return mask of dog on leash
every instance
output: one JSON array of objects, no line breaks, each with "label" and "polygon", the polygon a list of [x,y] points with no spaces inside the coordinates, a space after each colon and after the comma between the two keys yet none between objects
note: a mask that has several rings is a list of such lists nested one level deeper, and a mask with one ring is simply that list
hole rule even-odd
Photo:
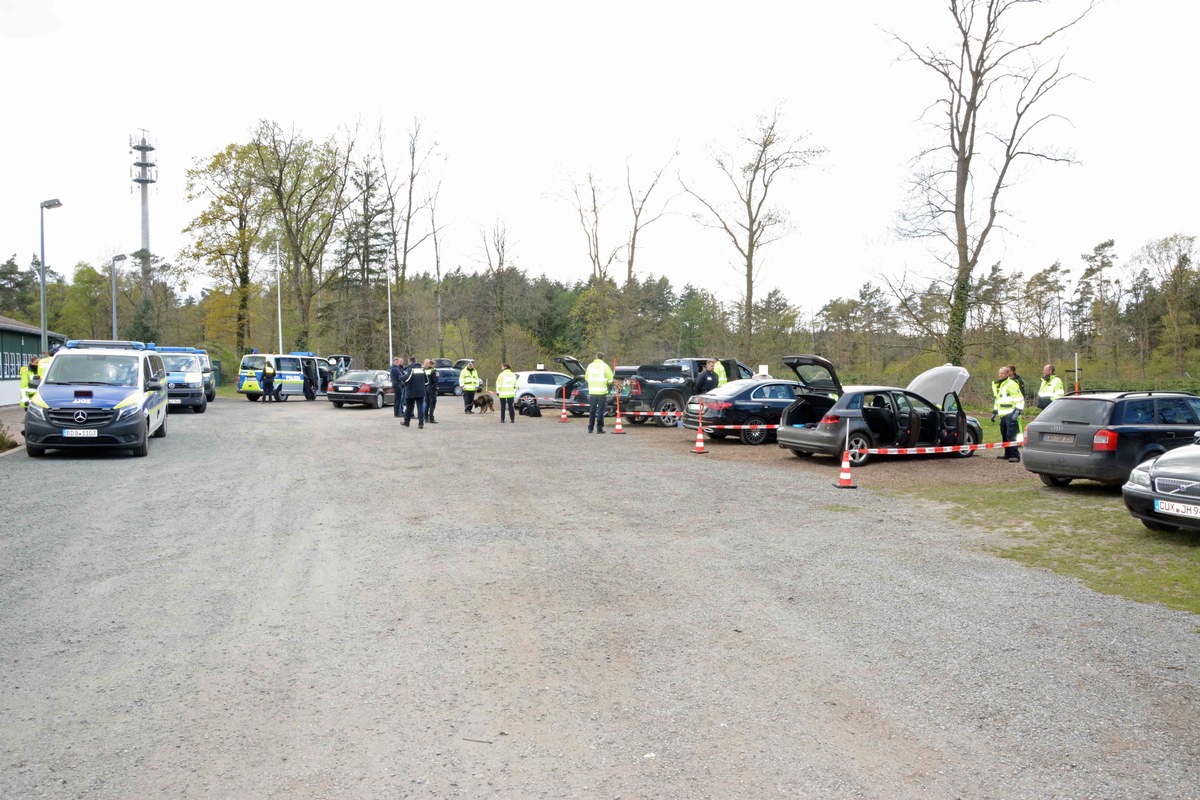
[{"label": "dog on leash", "polygon": [[484,393],[474,397],[472,402],[473,408],[481,413],[490,412],[494,412],[494,402],[490,394]]}]

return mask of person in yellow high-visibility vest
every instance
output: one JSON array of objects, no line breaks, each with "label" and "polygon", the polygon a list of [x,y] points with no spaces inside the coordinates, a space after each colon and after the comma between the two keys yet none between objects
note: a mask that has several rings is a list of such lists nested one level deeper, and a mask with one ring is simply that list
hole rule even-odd
[{"label": "person in yellow high-visibility vest", "polygon": [[474,360],[468,362],[460,372],[459,381],[464,402],[464,409],[465,413],[469,414],[473,413],[473,404],[474,396],[482,383],[480,376],[474,365]]},{"label": "person in yellow high-visibility vest", "polygon": [[497,396],[500,402],[500,421],[504,424],[506,411],[510,422],[515,423],[515,400],[518,384],[518,379],[508,363],[504,363],[495,383]]},{"label": "person in yellow high-visibility vest", "polygon": [[720,359],[714,359],[715,363],[714,369],[717,379],[717,386],[718,388],[725,385],[728,381],[725,368]]},{"label": "person in yellow high-visibility vest", "polygon": [[[1024,407],[1024,397],[1019,384],[1012,376],[1012,372],[1007,365],[999,368],[998,379],[993,385],[995,399],[993,417],[999,417],[1001,437],[1003,442],[1014,442],[1019,432],[1019,416]],[[1011,462],[1020,462],[1020,450],[1014,445],[1005,448],[1002,457]]]},{"label": "person in yellow high-visibility vest", "polygon": [[32,379],[39,376],[39,360],[37,356],[32,356],[27,365],[22,367],[19,372],[20,384],[20,400],[19,404],[22,409],[26,408],[30,399],[36,391],[35,387],[31,386]]},{"label": "person in yellow high-visibility vest", "polygon": [[589,421],[588,432],[604,433],[604,419],[609,389],[614,377],[613,369],[604,361],[604,356],[603,352],[597,352],[595,360],[588,365],[585,373],[589,394]]},{"label": "person in yellow high-visibility vest", "polygon": [[1061,378],[1055,374],[1055,366],[1051,364],[1045,364],[1043,370],[1043,377],[1038,392],[1038,408],[1045,409],[1049,404],[1065,395],[1065,389]]}]

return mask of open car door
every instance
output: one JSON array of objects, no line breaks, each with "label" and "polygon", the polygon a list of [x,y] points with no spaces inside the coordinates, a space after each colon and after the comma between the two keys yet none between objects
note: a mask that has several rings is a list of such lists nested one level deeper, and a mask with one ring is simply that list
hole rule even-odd
[{"label": "open car door", "polygon": [[903,393],[895,392],[892,397],[896,405],[896,420],[897,436],[894,446],[898,448],[904,448],[917,446],[921,431],[921,419],[919,414]]},{"label": "open car door", "polygon": [[941,446],[958,445],[965,443],[966,429],[966,415],[956,392],[950,392],[944,396],[941,410],[937,444]]}]

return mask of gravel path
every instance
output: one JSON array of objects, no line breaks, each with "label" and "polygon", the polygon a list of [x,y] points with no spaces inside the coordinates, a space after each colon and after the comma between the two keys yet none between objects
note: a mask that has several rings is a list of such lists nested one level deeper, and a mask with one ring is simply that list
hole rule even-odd
[{"label": "gravel path", "polygon": [[388,412],[292,401],[275,407],[220,398],[205,416],[171,415],[168,438],[153,441],[148,459],[93,454],[0,457],[5,532],[0,537],[0,798],[409,798],[847,798],[1200,798],[1200,618],[1092,593],[1077,582],[981,553],[988,532],[963,529],[935,510],[872,492],[835,490],[836,470],[758,447],[763,457],[688,454],[695,437],[673,430],[632,428],[626,436],[586,436],[586,422],[549,416],[501,426],[495,414],[469,417],[447,396],[437,426],[401,428]]}]

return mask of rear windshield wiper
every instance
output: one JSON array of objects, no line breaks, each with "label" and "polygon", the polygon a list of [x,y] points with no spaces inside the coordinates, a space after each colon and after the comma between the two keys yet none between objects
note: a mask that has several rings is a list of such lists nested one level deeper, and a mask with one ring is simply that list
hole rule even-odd
[{"label": "rear windshield wiper", "polygon": [[1093,424],[1086,421],[1070,420],[1064,419],[1059,422],[1062,424],[1073,424],[1084,425]]}]

